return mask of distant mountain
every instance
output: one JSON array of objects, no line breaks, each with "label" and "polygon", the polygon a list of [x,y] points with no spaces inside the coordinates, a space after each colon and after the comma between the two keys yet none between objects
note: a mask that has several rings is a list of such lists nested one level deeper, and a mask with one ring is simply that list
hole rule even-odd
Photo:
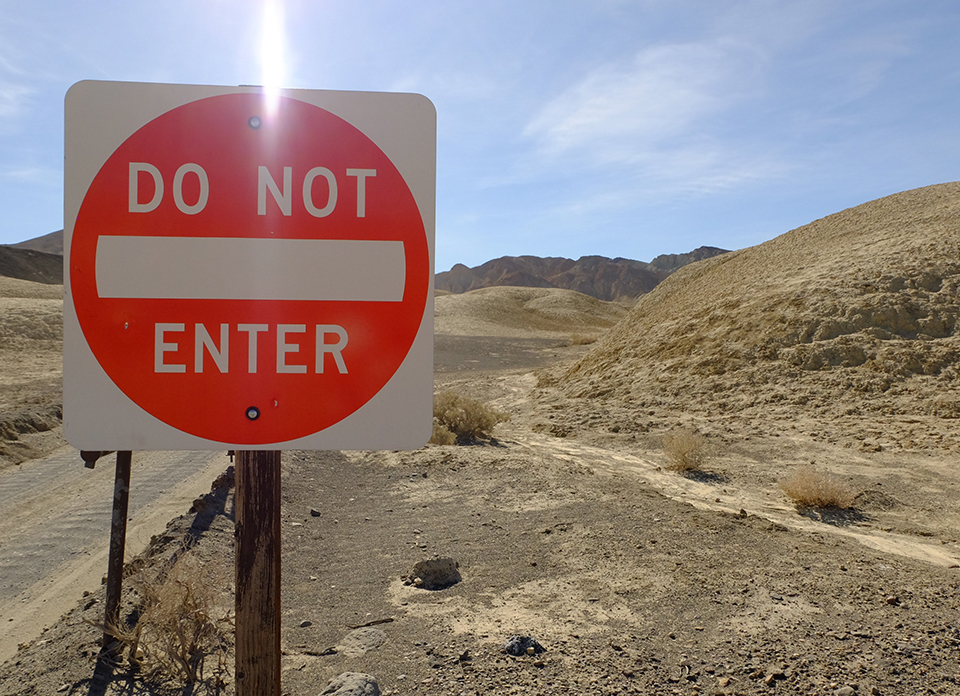
[{"label": "distant mountain", "polygon": [[12,246],[0,245],[0,276],[4,276],[48,284],[63,284],[63,256],[30,249],[19,248]]},{"label": "distant mountain", "polygon": [[663,270],[671,273],[686,265],[698,261],[716,256],[724,253],[728,253],[727,250],[708,246],[702,246],[690,252],[681,254],[668,254],[660,255],[653,259],[649,265],[657,269]]},{"label": "distant mountain", "polygon": [[610,258],[599,256],[585,256],[575,260],[565,258],[526,256],[497,258],[473,268],[458,263],[449,271],[436,273],[434,288],[456,294],[491,286],[510,286],[569,289],[606,301],[635,298],[650,291],[665,278],[679,268],[692,262],[726,253],[723,249],[712,247],[702,247],[685,254],[660,255],[649,263],[623,258]]},{"label": "distant mountain", "polygon": [[[575,260],[566,258],[526,256],[497,258],[471,269],[459,263],[449,271],[436,273],[435,289],[457,294],[486,287],[509,286],[570,289],[602,300],[633,299],[650,291],[671,273],[690,263],[722,254],[727,251],[716,247],[702,246],[688,253],[659,255],[648,263],[619,257],[612,259],[601,256],[585,256]],[[0,275],[48,283],[62,283],[63,229],[43,236],[8,246],[0,245]]]},{"label": "distant mountain", "polygon": [[39,237],[15,244],[9,246],[18,249],[24,249],[45,252],[51,254],[57,254],[62,255],[64,249],[63,230],[59,230]]}]

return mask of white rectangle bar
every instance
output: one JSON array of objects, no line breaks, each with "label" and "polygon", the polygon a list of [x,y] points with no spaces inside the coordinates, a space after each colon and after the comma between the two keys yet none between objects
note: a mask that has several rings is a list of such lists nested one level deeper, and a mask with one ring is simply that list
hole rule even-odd
[{"label": "white rectangle bar", "polygon": [[96,258],[97,291],[101,298],[362,301],[402,302],[405,280],[405,258],[402,241],[273,239],[266,238],[110,236],[99,237]]}]

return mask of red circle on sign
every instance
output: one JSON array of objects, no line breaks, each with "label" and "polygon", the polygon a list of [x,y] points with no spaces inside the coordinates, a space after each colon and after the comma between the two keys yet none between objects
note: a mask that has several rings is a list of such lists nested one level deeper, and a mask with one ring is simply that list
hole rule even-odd
[{"label": "red circle on sign", "polygon": [[[420,211],[410,189],[390,159],[358,129],[323,108],[285,97],[271,110],[262,94],[246,93],[210,97],[180,106],[147,123],[120,145],[95,176],[83,200],[73,232],[70,255],[72,296],[83,335],[103,370],[125,395],[154,417],[186,433],[218,442],[257,445],[286,442],[322,431],[358,410],[378,393],[401,366],[421,326],[429,286],[429,250]],[[338,287],[329,297],[260,297],[258,287],[275,285],[278,273],[285,288],[298,284],[280,260],[303,248],[311,253],[338,253],[333,240],[391,243],[358,247],[393,249],[391,272],[399,272],[399,291],[392,297],[340,296]],[[150,273],[111,286],[106,279],[117,275],[109,250],[127,249],[141,268],[157,239],[189,254],[198,249],[221,250],[220,258],[184,258],[183,267],[209,266],[212,278],[225,271],[219,265],[239,254],[264,254],[253,277],[224,284],[241,297],[221,296],[209,279],[177,278],[178,265],[158,258],[157,277]],[[308,288],[318,287],[318,280],[294,263]],[[368,269],[343,268],[341,275],[362,277]],[[283,240],[313,240],[327,245],[285,244]],[[321,268],[335,268],[339,260],[322,258]],[[215,240],[211,246],[196,245],[196,240]]]}]

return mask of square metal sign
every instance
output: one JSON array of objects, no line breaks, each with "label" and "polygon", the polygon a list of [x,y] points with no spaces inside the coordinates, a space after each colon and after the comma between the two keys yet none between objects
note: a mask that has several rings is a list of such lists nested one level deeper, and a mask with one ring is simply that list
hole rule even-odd
[{"label": "square metal sign", "polygon": [[429,99],[413,94],[286,90],[273,94],[259,88],[84,81],[72,86],[65,99],[64,304],[64,433],[69,442],[83,450],[242,449],[409,449],[426,443],[432,428],[433,354],[433,268],[435,232],[436,112]]}]

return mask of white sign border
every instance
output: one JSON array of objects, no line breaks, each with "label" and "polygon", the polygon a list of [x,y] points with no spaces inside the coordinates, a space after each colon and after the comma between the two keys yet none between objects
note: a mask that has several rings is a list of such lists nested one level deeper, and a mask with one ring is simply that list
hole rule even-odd
[{"label": "white sign border", "polygon": [[223,94],[261,93],[263,88],[121,82],[83,81],[72,86],[65,97],[64,233],[64,305],[63,432],[69,443],[82,450],[146,450],[299,449],[332,450],[415,449],[426,443],[432,431],[435,223],[436,193],[436,109],[426,97],[417,94],[310,90],[280,90],[280,95],[318,106],[344,119],[371,139],[395,165],[416,199],[426,232],[430,261],[428,296],[421,325],[409,353],[393,377],[369,402],[345,419],[317,433],[290,441],[255,445],[215,441],[190,435],[157,419],[130,400],[105,373],[84,339],[72,300],[69,260],[73,230],[84,196],[100,168],[128,137],[165,112],[194,101]]}]

